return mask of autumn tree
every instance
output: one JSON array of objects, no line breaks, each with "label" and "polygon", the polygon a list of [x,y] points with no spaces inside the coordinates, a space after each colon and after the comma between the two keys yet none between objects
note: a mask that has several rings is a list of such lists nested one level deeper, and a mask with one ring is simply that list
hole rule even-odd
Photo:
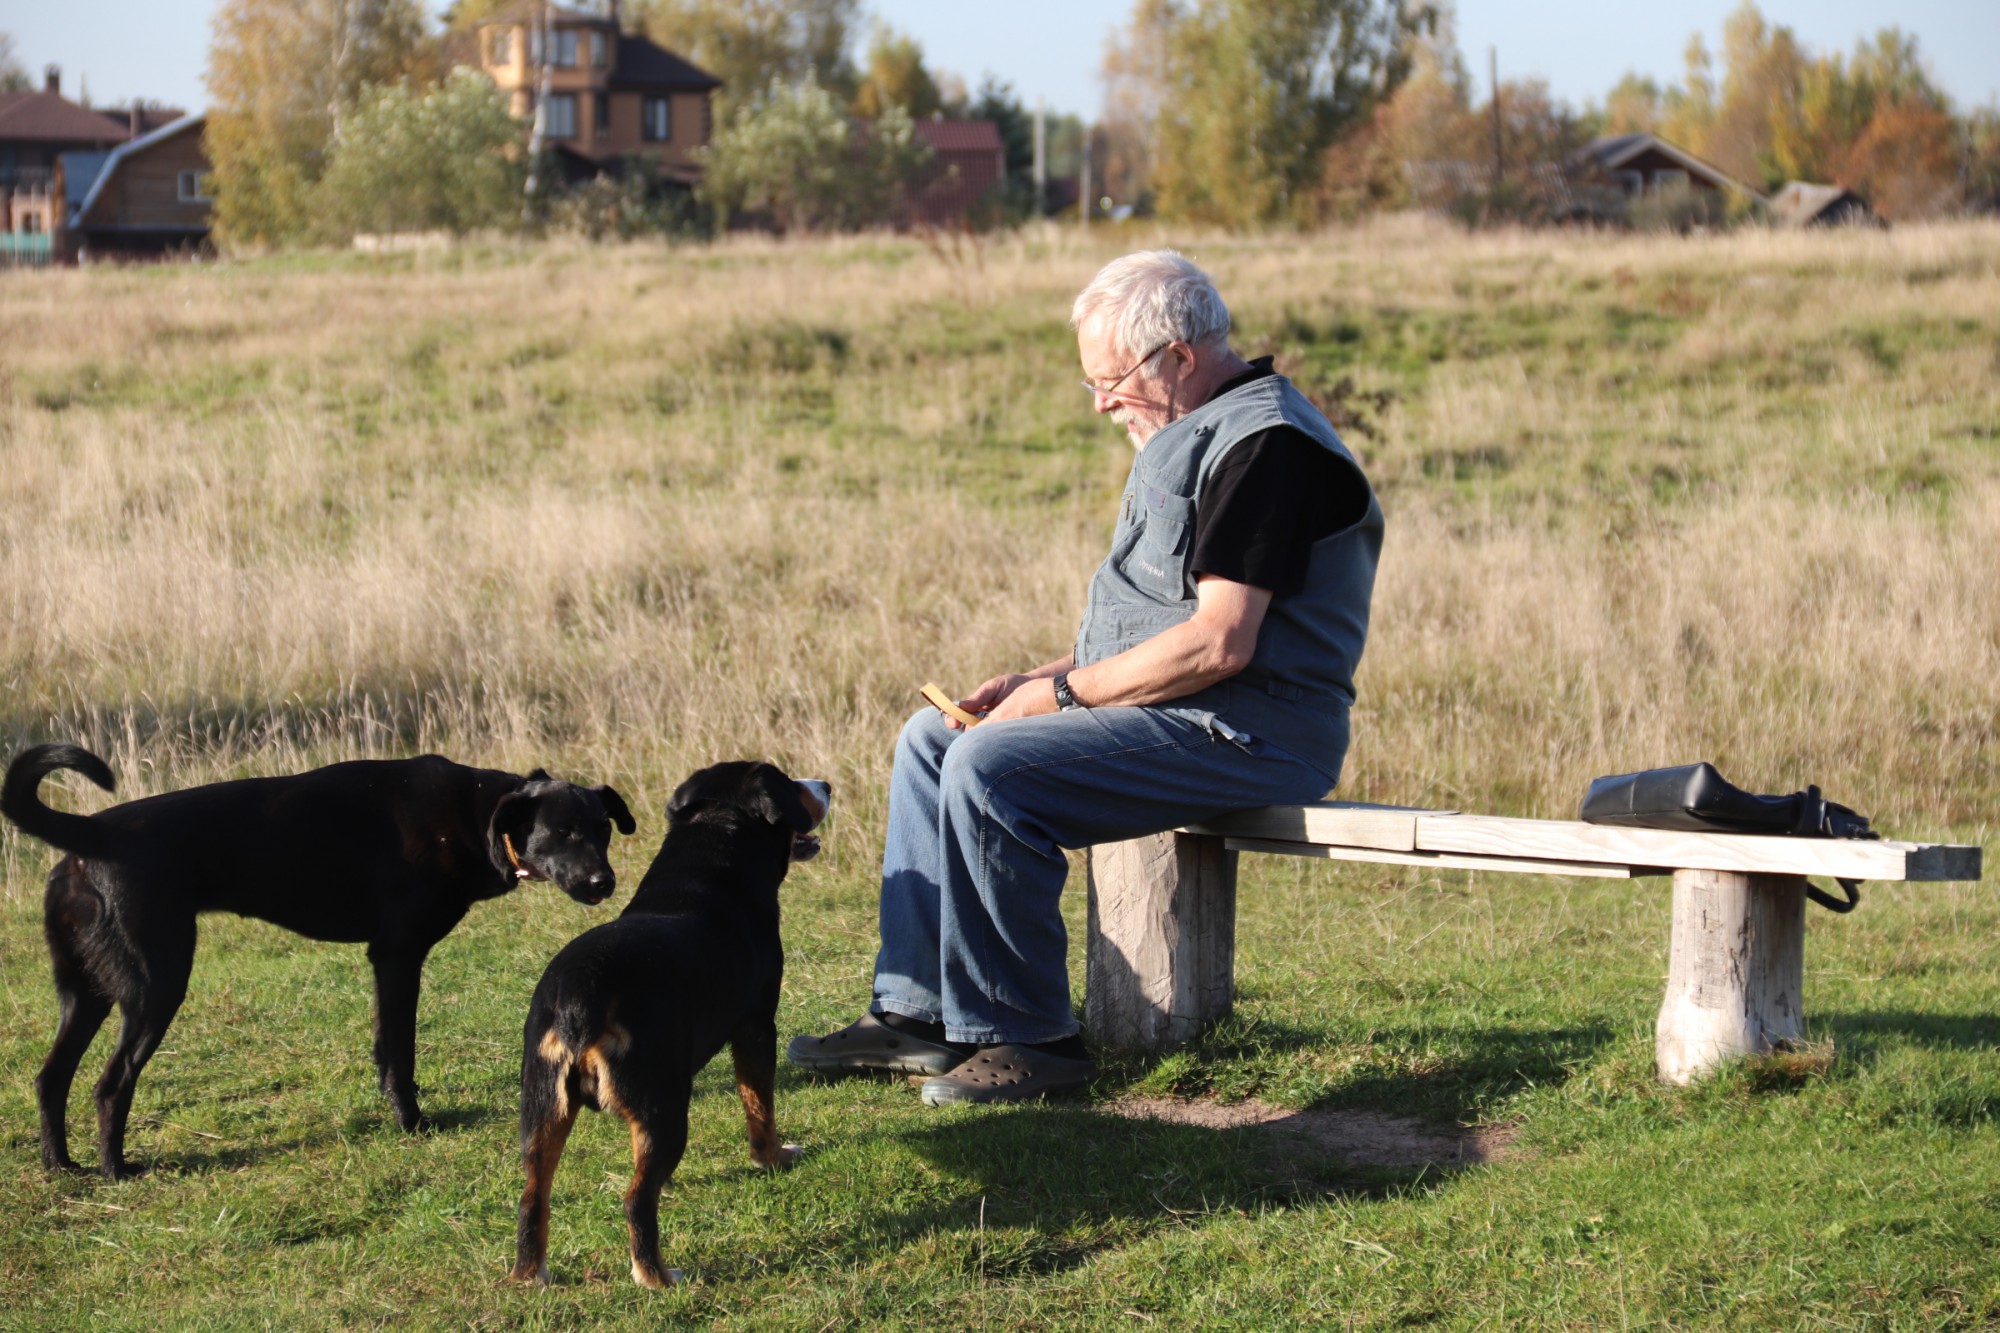
[{"label": "autumn tree", "polygon": [[1654,133],[1658,131],[1662,116],[1662,89],[1653,79],[1629,72],[1610,90],[1597,117],[1599,133],[1609,136],[1637,133]]},{"label": "autumn tree", "polygon": [[758,104],[768,89],[808,81],[846,102],[853,96],[858,80],[847,50],[859,11],[859,0],[632,0],[623,11],[633,28],[715,75],[724,84],[713,99],[717,125],[727,127],[744,108]]},{"label": "autumn tree", "polygon": [[0,31],[0,92],[28,91],[32,86],[30,77],[13,53],[13,40],[11,34]]},{"label": "autumn tree", "polygon": [[878,22],[873,31],[863,73],[852,106],[855,115],[872,121],[891,106],[900,106],[912,118],[925,118],[942,111],[945,105],[937,82],[925,65],[921,48],[914,39]]},{"label": "autumn tree", "polygon": [[316,226],[314,192],[345,119],[365,88],[407,82],[426,84],[438,75],[437,47],[428,32],[422,0],[222,0],[216,11],[207,78],[211,106],[204,139],[214,165],[215,215],[218,237],[227,242],[273,243],[307,238]]},{"label": "autumn tree", "polygon": [[1319,186],[1319,212],[1323,217],[1352,218],[1366,212],[1405,206],[1413,202],[1411,171],[1427,177],[1434,165],[1486,155],[1481,146],[1482,127],[1471,109],[1469,79],[1446,14],[1433,31],[1416,35],[1412,42],[1410,74],[1389,97],[1376,104],[1366,122],[1338,139],[1326,150]]},{"label": "autumn tree", "polygon": [[1409,33],[1430,23],[1433,11],[1390,0],[1142,0],[1138,14],[1159,29],[1156,40],[1162,54],[1152,101],[1159,111],[1152,142],[1154,183],[1163,215],[1235,226],[1308,217],[1324,150],[1340,131],[1360,122],[1377,100],[1399,85],[1409,68]]}]

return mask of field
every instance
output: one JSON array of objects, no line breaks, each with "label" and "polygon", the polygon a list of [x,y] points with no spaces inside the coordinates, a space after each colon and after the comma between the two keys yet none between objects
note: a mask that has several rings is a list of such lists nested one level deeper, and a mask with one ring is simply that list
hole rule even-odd
[{"label": "field", "polygon": [[[1403,221],[1301,238],[1053,231],[954,247],[886,239],[678,248],[519,248],[0,276],[0,741],[79,740],[112,762],[123,798],[205,780],[422,751],[617,785],[642,824],[614,857],[629,886],[657,843],[666,795],[697,764],[760,755],[836,786],[826,854],[787,883],[785,1033],[843,1023],[866,997],[889,746],[924,679],[960,686],[1061,653],[1113,518],[1130,449],[1079,389],[1067,301],[1105,258],[1141,244],[1178,243],[1214,271],[1236,314],[1237,339],[1340,408],[1390,521],[1343,796],[1565,818],[1593,775],[1704,758],[1759,791],[1818,784],[1900,837],[2000,846],[2000,227],[1970,224],[1857,236],[1476,235]],[[502,1285],[511,1248],[518,1027],[543,962],[602,916],[539,884],[477,908],[428,964],[417,1064],[437,1134],[400,1136],[372,1086],[365,959],[238,919],[206,919],[189,1002],[139,1086],[130,1143],[159,1170],[126,1186],[41,1175],[30,1084],[55,1022],[38,914],[47,849],[5,829],[0,849],[0,1328],[644,1328],[1505,1326],[1984,1327],[2000,1321],[2000,912],[1990,885],[1874,886],[1851,918],[1811,912],[1805,1004],[1814,1047],[1680,1091],[1653,1082],[1650,1037],[1666,970],[1666,886],[1255,860],[1244,868],[1236,1017],[1192,1047],[1145,1060],[1107,1052],[1090,1099],[1041,1108],[931,1112],[900,1084],[779,1079],[780,1127],[807,1155],[783,1178],[752,1171],[724,1067],[698,1085],[693,1144],[662,1218],[682,1288],[653,1295],[628,1282],[617,1201],[630,1165],[625,1135],[600,1117],[581,1125],[556,1185],[550,1290]],[[100,1037],[72,1099],[72,1140],[89,1161],[87,1090],[110,1042]],[[1134,1099],[1170,1100],[1213,1124],[1108,1115]],[[103,794],[59,778],[50,800],[95,810]]]}]

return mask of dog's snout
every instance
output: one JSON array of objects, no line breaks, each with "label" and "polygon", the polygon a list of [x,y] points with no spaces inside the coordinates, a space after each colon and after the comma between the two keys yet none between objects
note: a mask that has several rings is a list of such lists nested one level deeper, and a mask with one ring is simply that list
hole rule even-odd
[{"label": "dog's snout", "polygon": [[815,779],[801,779],[796,782],[804,793],[809,807],[814,811],[815,824],[823,820],[829,814],[832,792],[831,784],[823,780]]}]

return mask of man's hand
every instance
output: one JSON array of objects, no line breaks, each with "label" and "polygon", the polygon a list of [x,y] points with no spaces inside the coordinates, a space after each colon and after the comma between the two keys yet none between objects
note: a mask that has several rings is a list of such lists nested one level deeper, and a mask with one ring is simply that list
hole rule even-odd
[{"label": "man's hand", "polygon": [[[983,717],[989,714],[1017,691],[1021,685],[1032,679],[1026,674],[1010,673],[994,677],[983,683],[968,696],[958,701],[961,707],[972,713]],[[962,724],[947,714],[942,714],[945,724],[953,730],[963,729]]]},{"label": "man's hand", "polygon": [[1055,698],[1053,680],[1046,678],[1024,678],[1020,682],[1026,687],[1013,689],[999,706],[988,713],[984,720],[989,723],[1058,712],[1059,708]]}]

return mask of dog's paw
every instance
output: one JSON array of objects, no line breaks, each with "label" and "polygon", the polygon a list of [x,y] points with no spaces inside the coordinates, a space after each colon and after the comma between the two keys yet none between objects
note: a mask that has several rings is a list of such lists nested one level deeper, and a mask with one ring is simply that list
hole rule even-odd
[{"label": "dog's paw", "polygon": [[551,1285],[550,1271],[545,1261],[537,1265],[524,1266],[518,1265],[508,1273],[507,1281],[512,1284],[545,1287]]},{"label": "dog's paw", "polygon": [[768,1159],[760,1163],[765,1169],[773,1171],[789,1170],[803,1155],[802,1146],[795,1144],[784,1144],[773,1150]]},{"label": "dog's paw", "polygon": [[631,1276],[636,1284],[652,1290],[665,1290],[681,1284],[686,1279],[682,1269],[650,1266],[634,1260],[631,1267]]}]

